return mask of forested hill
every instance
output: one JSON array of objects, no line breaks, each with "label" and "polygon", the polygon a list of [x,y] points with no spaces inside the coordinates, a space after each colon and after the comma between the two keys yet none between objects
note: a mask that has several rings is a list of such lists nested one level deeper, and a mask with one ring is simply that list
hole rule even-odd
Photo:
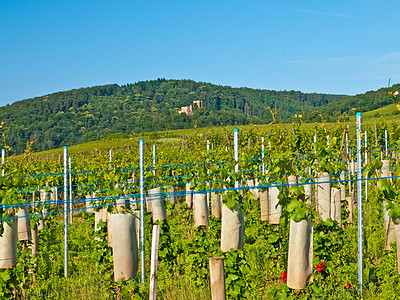
[{"label": "forested hill", "polygon": [[[338,115],[340,114],[345,117],[351,114],[354,114],[355,111],[361,112],[365,112],[377,109],[388,105],[393,103],[393,99],[390,98],[387,93],[388,91],[388,87],[382,88],[376,91],[369,91],[363,94],[359,94],[351,97],[346,97],[338,101],[332,102],[324,106],[319,109],[327,115]],[[390,92],[396,91],[400,91],[400,84],[396,84],[389,88],[389,89]],[[393,114],[398,114],[398,110],[393,110]]]},{"label": "forested hill", "polygon": [[[348,101],[349,96],[320,94],[309,94],[293,91],[281,91],[259,90],[247,88],[234,88],[187,80],[171,80],[159,79],[152,81],[141,82],[120,86],[115,84],[60,92],[17,102],[0,108],[0,121],[4,121],[9,129],[7,135],[7,144],[12,147],[12,154],[21,153],[25,148],[27,141],[37,139],[33,149],[36,151],[54,148],[64,145],[71,145],[102,138],[112,133],[121,132],[126,133],[210,126],[271,122],[271,115],[266,106],[281,108],[278,115],[282,121],[290,121],[293,115],[305,113],[305,119],[308,115],[312,118],[316,115],[315,111],[324,106],[340,102]],[[203,100],[203,108],[194,106],[194,116],[178,115],[179,107],[192,105],[195,100]]]}]

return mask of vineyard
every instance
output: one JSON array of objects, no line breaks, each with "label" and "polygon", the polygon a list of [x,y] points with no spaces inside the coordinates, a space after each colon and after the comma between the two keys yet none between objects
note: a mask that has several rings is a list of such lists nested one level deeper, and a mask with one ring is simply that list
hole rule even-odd
[{"label": "vineyard", "polygon": [[2,176],[0,180],[0,298],[5,299],[170,299],[334,299],[396,299],[400,293],[400,268],[398,264],[400,236],[400,170],[399,166],[400,128],[395,124],[334,124],[306,128],[297,115],[291,126],[249,126],[238,129],[202,130],[172,138],[133,138],[117,149],[109,142],[108,149],[92,148],[85,151],[72,151],[65,146],[63,155],[39,156],[30,152],[30,142],[24,154],[18,157],[7,157],[7,147],[3,153]]}]

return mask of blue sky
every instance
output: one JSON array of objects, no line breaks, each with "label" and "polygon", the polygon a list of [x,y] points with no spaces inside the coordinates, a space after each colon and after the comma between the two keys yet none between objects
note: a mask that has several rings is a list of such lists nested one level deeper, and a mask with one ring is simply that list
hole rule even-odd
[{"label": "blue sky", "polygon": [[356,94],[386,86],[390,76],[392,83],[400,83],[400,1],[339,0],[299,1],[252,0],[240,1],[175,0],[119,1],[50,0],[44,1],[0,0],[0,106],[20,100],[71,89],[112,83],[123,84],[160,78],[175,79],[189,79],[222,85],[277,90],[343,94]]}]

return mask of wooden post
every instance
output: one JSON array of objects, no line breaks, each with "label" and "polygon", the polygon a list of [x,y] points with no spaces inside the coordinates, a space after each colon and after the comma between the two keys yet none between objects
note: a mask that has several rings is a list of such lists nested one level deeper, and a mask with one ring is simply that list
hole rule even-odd
[{"label": "wooden post", "polygon": [[[31,230],[32,243],[29,247],[31,248],[31,257],[33,257],[36,255],[38,247],[38,228],[36,224],[35,225]],[[36,275],[34,272],[34,268],[29,268],[28,271],[31,275],[32,281],[36,281]]]},{"label": "wooden post", "polygon": [[344,147],[345,143],[346,129],[344,129],[343,133],[340,147],[340,151],[342,151],[343,147]]},{"label": "wooden post", "polygon": [[211,293],[212,300],[225,300],[226,298],[225,288],[224,269],[224,258],[222,257],[210,257],[209,259],[210,271]]},{"label": "wooden post", "polygon": [[352,191],[350,191],[350,196],[346,198],[348,204],[348,208],[349,214],[348,222],[351,226],[353,223],[353,207],[354,195]]},{"label": "wooden post", "polygon": [[374,126],[375,134],[375,141],[377,147],[378,145],[378,138],[377,127],[376,122]]},{"label": "wooden post", "polygon": [[160,225],[153,225],[152,243],[151,256],[150,280],[149,300],[155,300],[156,298],[157,273],[158,250]]},{"label": "wooden post", "polygon": [[349,223],[352,224],[352,210],[354,198],[352,183],[351,178],[351,163],[352,162],[348,161],[349,168],[348,169],[348,185],[349,195],[351,203],[349,201],[349,206],[348,206],[350,213],[349,219]]}]

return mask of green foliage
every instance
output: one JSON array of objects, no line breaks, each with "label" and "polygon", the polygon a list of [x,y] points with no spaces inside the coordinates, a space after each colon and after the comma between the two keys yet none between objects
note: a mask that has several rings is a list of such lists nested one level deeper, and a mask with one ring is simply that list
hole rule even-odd
[{"label": "green foliage", "polygon": [[[279,91],[257,90],[246,88],[235,88],[185,80],[172,80],[159,79],[152,81],[139,82],[120,86],[115,84],[60,92],[17,102],[0,109],[0,120],[4,121],[9,129],[8,142],[12,153],[20,154],[25,148],[26,139],[41,140],[32,147],[36,151],[57,148],[63,145],[72,145],[108,137],[113,138],[122,137],[121,133],[128,134],[149,131],[225,125],[264,124],[272,121],[270,114],[265,107],[276,105],[280,109],[279,118],[289,122],[295,113],[300,114],[302,110],[311,111],[322,105],[349,98],[349,96],[318,94],[310,94],[293,91]],[[178,115],[177,111],[183,106],[193,105],[195,100],[202,100],[204,107],[194,109],[194,115],[190,117],[184,114]]]},{"label": "green foliage", "polygon": [[226,293],[228,299],[248,299],[251,295],[250,287],[250,283],[247,279],[246,275],[251,272],[249,265],[246,260],[243,251],[242,251],[232,249],[224,254],[223,253],[224,262]]},{"label": "green foliage", "polygon": [[13,295],[13,289],[15,285],[14,281],[12,278],[12,270],[6,269],[2,269],[4,270],[0,270],[0,296],[4,299],[11,299]]},{"label": "green foliage", "polygon": [[[366,112],[377,109],[383,107],[392,103],[392,99],[387,95],[387,88],[382,88],[376,91],[370,91],[363,94],[356,95],[352,97],[348,97],[341,100],[332,102],[323,107],[322,107],[324,112],[326,116],[332,116],[327,121],[334,121],[337,115],[345,113],[350,116],[355,114],[355,111],[362,112]],[[390,87],[389,91],[395,91],[400,89],[400,84],[397,84]],[[392,110],[392,114],[393,112],[396,110]],[[368,114],[365,115],[368,117]]]},{"label": "green foliage", "polygon": [[396,169],[395,174],[396,178],[392,179],[393,182],[389,182],[392,180],[384,178],[379,179],[379,186],[377,192],[377,198],[386,203],[385,208],[388,212],[389,217],[396,223],[400,222],[399,221],[400,213],[400,181],[398,177],[400,174],[400,168],[399,165]]},{"label": "green foliage", "polygon": [[106,136],[105,139],[106,140],[111,141],[109,140],[122,139],[128,139],[129,137],[129,135],[128,134],[119,132],[120,133],[112,133]]},{"label": "green foliage", "polygon": [[232,210],[234,208],[240,206],[240,205],[242,202],[243,198],[241,194],[236,190],[231,190],[224,194],[222,200],[225,205],[230,209]]},{"label": "green foliage", "polygon": [[[355,298],[357,282],[357,227],[343,222],[342,226],[329,219],[325,222],[318,220],[314,207],[308,204],[303,186],[287,186],[289,176],[301,176],[303,184],[309,181],[308,177],[320,168],[334,172],[342,170],[344,157],[341,142],[344,126],[316,128],[307,131],[300,128],[305,124],[293,122],[293,127],[278,126],[270,134],[265,127],[254,126],[241,131],[239,163],[232,157],[232,135],[230,129],[212,128],[199,132],[172,132],[157,145],[156,175],[151,167],[145,169],[146,189],[154,186],[175,187],[177,195],[174,204],[166,203],[168,222],[158,222],[161,228],[159,249],[157,297],[168,299],[209,299],[209,256],[220,256],[225,258],[226,290],[229,298],[258,299],[264,297],[276,299]],[[112,250],[107,244],[107,225],[100,221],[100,230],[93,234],[94,215],[77,210],[73,225],[69,227],[69,278],[63,278],[63,230],[61,214],[50,215],[45,222],[45,227],[39,234],[40,243],[37,256],[31,257],[27,245],[18,244],[18,265],[12,271],[0,271],[0,288],[3,298],[10,298],[14,289],[18,296],[25,290],[28,298],[43,298],[45,294],[55,299],[76,298],[91,294],[100,299],[115,299],[115,289],[120,289],[122,298],[148,299],[148,276],[143,286],[138,278],[118,283],[113,282],[113,266]],[[98,206],[107,205],[110,212],[115,210],[115,198],[139,194],[137,149],[114,149],[113,166],[109,166],[107,147],[112,145],[108,143],[101,148],[91,149],[92,153],[83,155],[75,154],[73,184],[80,199],[96,190]],[[376,190],[374,181],[364,206],[366,246],[365,259],[365,284],[369,286],[364,299],[396,298],[399,281],[396,274],[396,255],[383,251],[384,238],[381,214],[376,213],[383,200],[387,201],[392,218],[399,216],[398,181],[391,184],[383,179]],[[184,201],[183,182],[192,182],[192,190],[218,189],[220,194],[224,194],[223,201],[229,208],[239,207],[246,214],[245,223],[244,251],[233,250],[223,253],[220,249],[221,220],[210,216],[210,227],[193,227],[192,213]],[[290,290],[279,276],[286,270],[290,218],[298,222],[311,216],[314,222],[314,264],[313,283],[308,283],[305,291]],[[31,196],[21,197],[25,193],[29,194],[38,188],[48,190],[45,184],[46,179],[52,187],[62,185],[61,176],[54,175],[63,171],[57,156],[46,161],[15,160],[6,164],[7,172],[14,171],[29,175],[40,174],[13,180],[6,176],[1,183],[4,203],[25,202]],[[279,186],[279,203],[284,208],[279,226],[260,221],[260,202],[245,187],[246,180],[258,179],[259,184]],[[149,270],[152,221],[150,213],[145,213],[146,251],[145,269]],[[302,156],[306,153],[313,153],[312,137],[315,132],[322,141],[330,134],[330,147],[322,142],[316,145],[317,155]],[[267,148],[264,160],[259,157],[261,152],[260,135],[272,142],[271,149]],[[379,175],[381,165],[378,160],[371,159],[369,167],[373,177]],[[150,155],[145,155],[145,166],[152,166]],[[40,214],[43,206],[32,208],[31,213]],[[53,205],[45,208],[54,213],[60,208]],[[150,133],[149,137],[160,139],[160,133]],[[27,269],[36,275],[36,282],[32,281]],[[316,264],[324,263],[325,269],[318,271]],[[210,141],[210,151],[205,151],[206,139]],[[236,181],[241,185],[240,192],[234,189]],[[263,162],[267,172],[259,171]],[[32,220],[32,225],[38,224],[38,218]],[[240,172],[234,172],[237,162]],[[53,173],[44,179],[43,173]],[[81,210],[85,203],[77,204]]]},{"label": "green foliage", "polygon": [[172,242],[170,231],[170,227],[168,226],[167,222],[163,221],[157,221],[160,225],[159,249],[158,253],[160,262],[164,262],[163,266],[170,268],[177,264],[177,256],[183,252],[178,245]]},{"label": "green foliage", "polygon": [[321,219],[314,223],[314,232],[313,251],[314,257],[313,261],[315,265],[321,261],[321,260],[325,262],[332,261],[338,265],[340,259],[339,252],[342,246],[343,232],[337,222],[330,219],[328,219],[324,223]]}]

